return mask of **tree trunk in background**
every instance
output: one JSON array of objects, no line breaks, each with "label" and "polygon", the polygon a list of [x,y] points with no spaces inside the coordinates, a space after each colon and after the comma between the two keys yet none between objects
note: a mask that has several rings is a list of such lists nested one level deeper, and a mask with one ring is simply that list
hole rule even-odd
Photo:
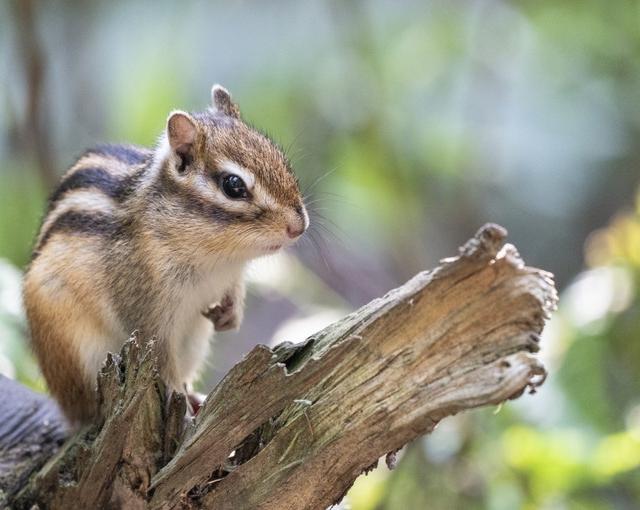
[{"label": "tree trunk in background", "polygon": [[21,138],[26,152],[34,156],[44,188],[49,191],[53,188],[58,178],[55,169],[53,154],[49,133],[52,131],[47,124],[48,116],[48,109],[44,94],[46,73],[45,60],[36,24],[36,2],[32,0],[14,0],[12,6],[17,24],[16,28],[21,56],[24,75],[26,95],[25,102],[26,109],[24,123],[21,127]]},{"label": "tree trunk in background", "polygon": [[[43,457],[35,459],[29,476],[20,477],[4,488],[5,502],[14,508],[95,508],[108,507],[165,509],[182,508],[249,509],[322,509],[340,500],[361,473],[374,467],[382,455],[392,464],[394,452],[413,439],[431,431],[441,419],[467,409],[501,403],[543,383],[546,372],[535,356],[541,331],[557,299],[551,274],[525,266],[514,247],[502,244],[507,232],[495,225],[486,225],[451,258],[432,271],[424,272],[297,345],[257,346],[227,374],[210,394],[195,420],[185,423],[185,397],[174,393],[167,401],[154,356],[154,342],[132,337],[119,355],[109,355],[97,379],[103,421],[71,438],[42,468]],[[38,440],[30,438],[30,447],[38,449]]]}]

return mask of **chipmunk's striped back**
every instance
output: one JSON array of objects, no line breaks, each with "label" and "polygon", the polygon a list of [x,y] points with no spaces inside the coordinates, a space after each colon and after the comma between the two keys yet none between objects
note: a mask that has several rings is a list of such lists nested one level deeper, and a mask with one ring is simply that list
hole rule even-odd
[{"label": "chipmunk's striped back", "polygon": [[147,149],[130,145],[103,144],[85,152],[63,177],[59,185],[49,199],[48,209],[35,244],[34,259],[38,255],[52,236],[62,232],[79,235],[107,235],[115,232],[121,220],[121,206],[136,190],[151,163],[153,152]]},{"label": "chipmunk's striped back", "polygon": [[143,339],[156,338],[161,375],[170,389],[182,390],[195,378],[206,357],[213,324],[202,314],[214,304],[210,317],[217,331],[239,326],[245,293],[241,277],[247,260],[273,252],[299,237],[306,230],[308,220],[295,178],[284,155],[272,141],[243,122],[227,91],[218,86],[212,90],[213,108],[195,115],[175,111],[169,118],[166,132],[154,150],[127,145],[102,145],[86,152],[65,174],[52,195],[25,278],[24,299],[34,350],[50,390],[73,423],[92,420],[96,413],[95,376],[108,351],[116,352],[135,328]]}]

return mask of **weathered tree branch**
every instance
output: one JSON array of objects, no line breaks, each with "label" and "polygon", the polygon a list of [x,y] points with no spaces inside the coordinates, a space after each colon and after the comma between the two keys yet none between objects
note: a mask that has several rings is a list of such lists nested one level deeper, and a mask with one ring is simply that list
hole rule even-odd
[{"label": "weathered tree branch", "polygon": [[143,349],[136,337],[126,344],[119,356],[110,355],[98,378],[104,421],[74,437],[19,491],[9,489],[15,508],[30,508],[34,503],[49,508],[98,508],[109,504],[128,508],[321,509],[341,499],[358,475],[375,464],[378,458],[429,432],[442,418],[477,406],[498,404],[544,382],[545,370],[532,353],[538,352],[539,334],[557,299],[551,274],[524,266],[514,247],[502,244],[506,233],[500,226],[488,225],[462,247],[457,257],[444,260],[438,268],[424,273],[307,339],[302,345],[284,344],[272,349],[259,345],[234,367],[208,397],[196,420],[184,426],[185,398],[175,394],[167,401],[156,367],[152,342]]}]

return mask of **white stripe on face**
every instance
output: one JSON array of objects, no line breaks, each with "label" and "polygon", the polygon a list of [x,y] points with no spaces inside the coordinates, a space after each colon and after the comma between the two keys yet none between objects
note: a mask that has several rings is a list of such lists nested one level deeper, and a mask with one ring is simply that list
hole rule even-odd
[{"label": "white stripe on face", "polygon": [[248,170],[242,166],[230,160],[222,160],[220,167],[221,169],[229,173],[237,175],[242,178],[246,185],[248,190],[252,190],[255,184],[255,178],[253,174]]},{"label": "white stripe on face", "polygon": [[230,160],[224,160],[219,167],[224,171],[237,175],[243,179],[246,185],[248,190],[252,192],[254,196],[254,201],[257,205],[271,209],[276,210],[281,207],[270,193],[258,182],[256,182],[255,177],[248,169],[237,163]]}]

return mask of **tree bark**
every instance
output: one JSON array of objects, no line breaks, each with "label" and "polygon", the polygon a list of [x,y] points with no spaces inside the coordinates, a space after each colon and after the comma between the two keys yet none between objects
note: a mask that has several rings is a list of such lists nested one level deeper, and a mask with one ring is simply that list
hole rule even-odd
[{"label": "tree bark", "polygon": [[321,509],[339,501],[360,474],[374,466],[382,455],[391,454],[413,439],[431,431],[440,420],[464,410],[486,405],[495,405],[542,385],[546,372],[536,357],[541,330],[558,300],[551,274],[525,266],[513,245],[502,245],[507,232],[501,227],[488,224],[461,248],[458,256],[444,260],[435,270],[424,272],[299,344],[283,344],[272,349],[259,345],[240,361],[208,396],[195,420],[185,421],[185,397],[176,393],[167,398],[158,374],[153,342],[142,342],[133,336],[119,355],[110,355],[97,378],[103,421],[73,436],[38,472],[5,489],[5,498],[16,508],[90,508],[113,507],[164,509],[187,508],[244,509]]}]

